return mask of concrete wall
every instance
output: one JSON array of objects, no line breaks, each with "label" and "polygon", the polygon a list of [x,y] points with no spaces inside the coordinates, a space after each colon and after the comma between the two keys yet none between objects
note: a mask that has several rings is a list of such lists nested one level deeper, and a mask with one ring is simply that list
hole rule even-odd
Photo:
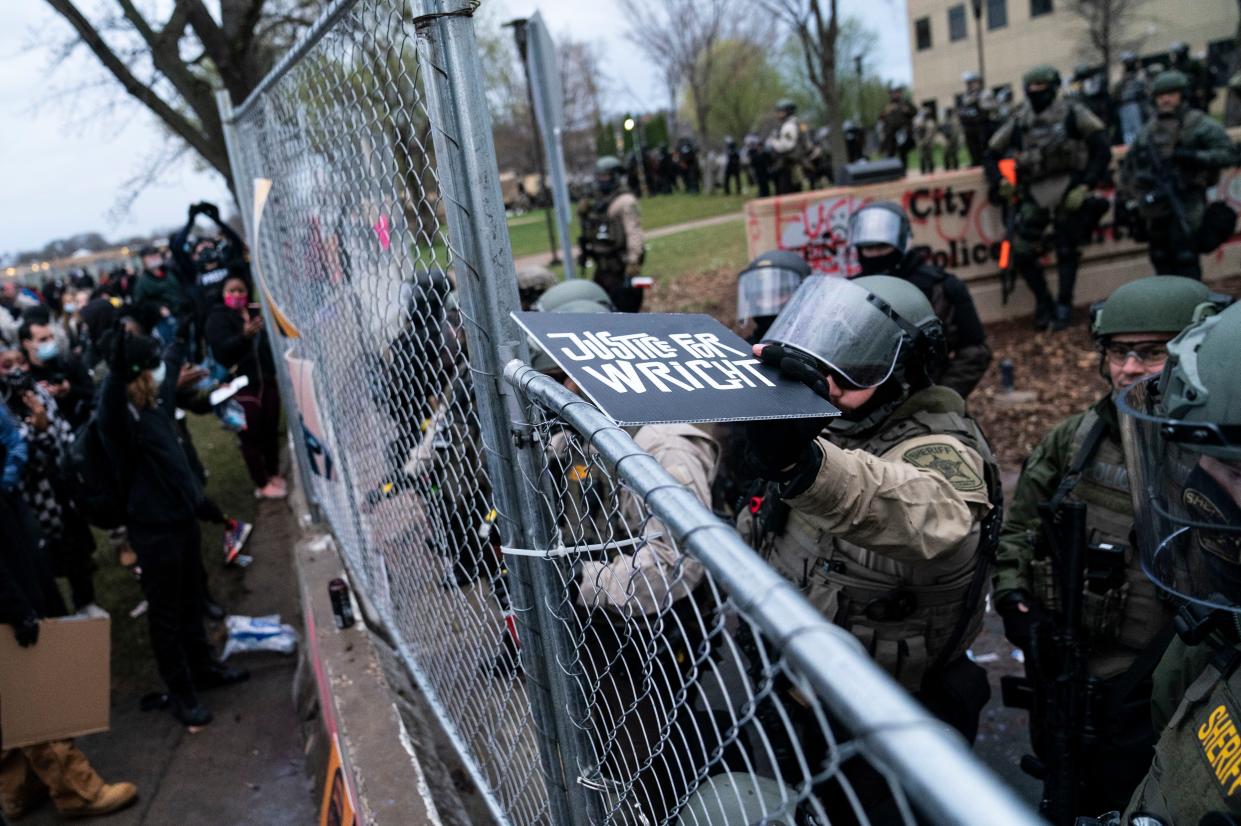
[{"label": "concrete wall", "polygon": [[[1081,18],[1067,9],[1067,0],[1053,0],[1053,13],[1030,18],[1030,0],[1007,0],[1008,24],[1003,28],[988,30],[985,0],[982,21],[986,82],[991,88],[1010,83],[1017,99],[1021,99],[1020,77],[1032,64],[1047,62],[1059,67],[1066,81],[1076,63],[1098,63],[1098,52],[1085,46],[1086,25]],[[978,69],[976,31],[970,0],[908,0],[906,17],[912,61],[913,97],[918,102],[934,98],[941,109],[953,105],[953,96],[962,91],[961,73]],[[1135,45],[1139,55],[1165,51],[1170,43],[1179,39],[1189,44],[1194,54],[1204,53],[1209,42],[1232,38],[1239,14],[1234,0],[1151,0],[1141,5],[1121,39]],[[966,7],[966,39],[949,42],[948,10],[955,5]],[[924,16],[930,19],[932,48],[922,51],[917,50],[915,22]]]},{"label": "concrete wall", "polygon": [[[914,244],[929,246],[936,263],[967,281],[984,323],[1033,313],[1033,298],[1021,283],[1005,306],[1001,301],[999,251],[1005,232],[1000,210],[987,202],[987,187],[980,167],[961,170],[860,187],[843,187],[749,201],[745,208],[749,257],[775,248],[800,252],[816,271],[837,275],[857,265],[847,257],[847,226],[849,214],[869,202],[894,201],[902,205],[911,217]],[[1110,211],[1089,245],[1084,248],[1076,295],[1079,306],[1104,297],[1123,282],[1152,274],[1145,245],[1135,243],[1113,228]],[[1204,275],[1209,280],[1241,273],[1241,233],[1203,260]],[[1241,213],[1241,168],[1227,169],[1216,189],[1217,195]],[[1049,283],[1055,284],[1054,271],[1049,269]],[[1241,138],[1241,130],[1236,130],[1233,139]],[[1112,196],[1112,191],[1101,191],[1099,195]]]}]

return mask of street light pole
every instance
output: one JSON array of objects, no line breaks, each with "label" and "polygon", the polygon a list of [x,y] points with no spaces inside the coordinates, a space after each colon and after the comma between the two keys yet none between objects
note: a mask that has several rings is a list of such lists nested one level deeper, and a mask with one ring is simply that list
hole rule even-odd
[{"label": "street light pole", "polygon": [[983,0],[971,0],[973,13],[975,22],[978,59],[978,74],[984,88],[986,88],[985,73],[985,65],[983,43],[983,31],[982,22]]},{"label": "street light pole", "polygon": [[[535,157],[539,174],[540,187],[544,193],[548,193],[547,174],[542,142],[535,108],[533,91],[527,59],[527,20],[523,18],[515,19],[503,25],[513,27],[514,35],[526,82]],[[548,265],[556,265],[561,263],[551,208],[546,208],[545,214],[551,257]]]},{"label": "street light pole", "polygon": [[863,118],[862,103],[863,105],[863,54],[858,54],[853,57],[857,81],[856,120],[857,124],[862,124]]},{"label": "street light pole", "polygon": [[634,139],[634,146],[637,153],[638,173],[639,184],[646,184],[648,194],[652,194],[646,172],[645,156],[642,144],[642,136],[641,119],[630,116],[625,119],[623,123],[624,131],[633,133]]}]

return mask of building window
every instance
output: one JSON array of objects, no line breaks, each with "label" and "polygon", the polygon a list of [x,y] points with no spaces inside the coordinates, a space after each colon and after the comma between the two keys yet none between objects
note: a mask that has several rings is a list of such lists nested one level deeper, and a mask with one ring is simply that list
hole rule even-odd
[{"label": "building window", "polygon": [[1054,11],[1053,4],[1053,0],[1030,0],[1030,17],[1032,18],[1052,13]]},{"label": "building window", "polygon": [[930,20],[927,16],[915,20],[915,29],[916,47],[918,51],[929,50],[932,46],[931,29]]},{"label": "building window", "polygon": [[948,9],[948,20],[949,38],[951,42],[954,42],[966,39],[967,35],[966,10],[964,4],[958,4]]},{"label": "building window", "polygon": [[987,10],[987,27],[990,30],[1006,27],[1008,23],[1007,8],[1007,0],[987,0],[986,8]]}]

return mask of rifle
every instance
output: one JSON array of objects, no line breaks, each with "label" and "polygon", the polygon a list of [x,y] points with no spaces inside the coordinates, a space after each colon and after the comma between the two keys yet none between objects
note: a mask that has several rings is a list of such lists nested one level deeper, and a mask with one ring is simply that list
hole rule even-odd
[{"label": "rifle", "polygon": [[1029,710],[1046,733],[1041,758],[1026,754],[1021,761],[1022,769],[1045,783],[1039,812],[1057,826],[1072,826],[1076,822],[1085,752],[1096,741],[1099,692],[1096,680],[1089,675],[1087,666],[1088,648],[1081,630],[1084,592],[1087,576],[1086,506],[1079,502],[1064,502],[1056,510],[1046,501],[1039,506],[1044,538],[1054,555],[1061,599],[1050,628],[1038,627],[1026,655],[1027,677],[1002,677],[1003,702],[1007,706]]},{"label": "rifle", "polygon": [[1166,201],[1172,211],[1182,235],[1183,242],[1187,244],[1193,242],[1193,235],[1181,201],[1174,186],[1175,172],[1167,167],[1153,144],[1149,140],[1141,144],[1141,148],[1153,174],[1152,179],[1154,189],[1145,193],[1142,197],[1143,204],[1151,207],[1161,201]]},{"label": "rifle", "polygon": [[[1012,203],[1008,205],[1005,220],[1005,237],[1001,244],[999,265],[1001,269],[1002,304],[1006,305],[1016,285],[1016,271],[1012,264],[1011,240],[1016,230],[1016,218],[1018,210],[1018,197],[1015,193]],[[1016,158],[1004,158],[997,163],[1002,178],[1007,181],[1016,189],[1018,182]]]}]

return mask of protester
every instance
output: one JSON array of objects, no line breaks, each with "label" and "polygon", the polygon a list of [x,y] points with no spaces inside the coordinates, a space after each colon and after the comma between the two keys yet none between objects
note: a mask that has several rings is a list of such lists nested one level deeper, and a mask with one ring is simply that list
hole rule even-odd
[{"label": "protester", "polygon": [[72,427],[60,413],[56,402],[45,388],[33,382],[20,352],[15,350],[0,350],[0,397],[16,420],[27,450],[28,458],[22,484],[25,499],[38,521],[43,540],[50,553],[55,574],[68,579],[75,610],[80,611],[95,602],[95,590],[93,581],[95,544],[89,525],[64,492],[60,467],[73,435]]},{"label": "protester", "polygon": [[224,665],[214,658],[204,627],[200,529],[196,520],[203,493],[182,448],[174,423],[176,382],[167,375],[181,368],[186,347],[184,333],[176,339],[162,360],[158,343],[147,337],[117,334],[111,357],[111,368],[102,389],[98,420],[112,456],[118,457],[118,472],[124,490],[128,536],[142,568],[141,584],[148,603],[147,613],[156,663],[169,692],[172,715],[189,727],[211,723],[212,713],[200,704],[197,691],[247,680],[249,672]]},{"label": "protester", "polygon": [[[10,625],[20,647],[37,646],[41,619],[65,615],[64,605],[39,542],[38,528],[24,502],[18,485],[28,460],[23,438],[17,424],[7,409],[0,405],[0,447],[3,457],[3,470],[0,474],[0,563],[0,623]],[[106,784],[71,740],[59,740],[0,751],[0,810],[5,818],[17,819],[33,811],[45,795],[50,797],[59,814],[66,817],[102,816],[125,807],[135,801],[138,789],[131,783]]]},{"label": "protester", "polygon": [[64,345],[58,340],[51,325],[26,319],[19,328],[18,337],[29,365],[30,376],[55,399],[70,427],[76,429],[88,419],[94,404],[95,386],[89,371],[81,359],[66,350]]},{"label": "protester", "polygon": [[249,384],[235,396],[246,413],[246,427],[239,435],[241,451],[255,488],[255,497],[262,499],[279,499],[288,496],[287,483],[279,472],[279,439],[280,401],[273,357],[258,305],[250,303],[250,285],[242,278],[231,275],[223,282],[222,301],[212,306],[206,320],[205,337],[213,359],[247,379]]}]

